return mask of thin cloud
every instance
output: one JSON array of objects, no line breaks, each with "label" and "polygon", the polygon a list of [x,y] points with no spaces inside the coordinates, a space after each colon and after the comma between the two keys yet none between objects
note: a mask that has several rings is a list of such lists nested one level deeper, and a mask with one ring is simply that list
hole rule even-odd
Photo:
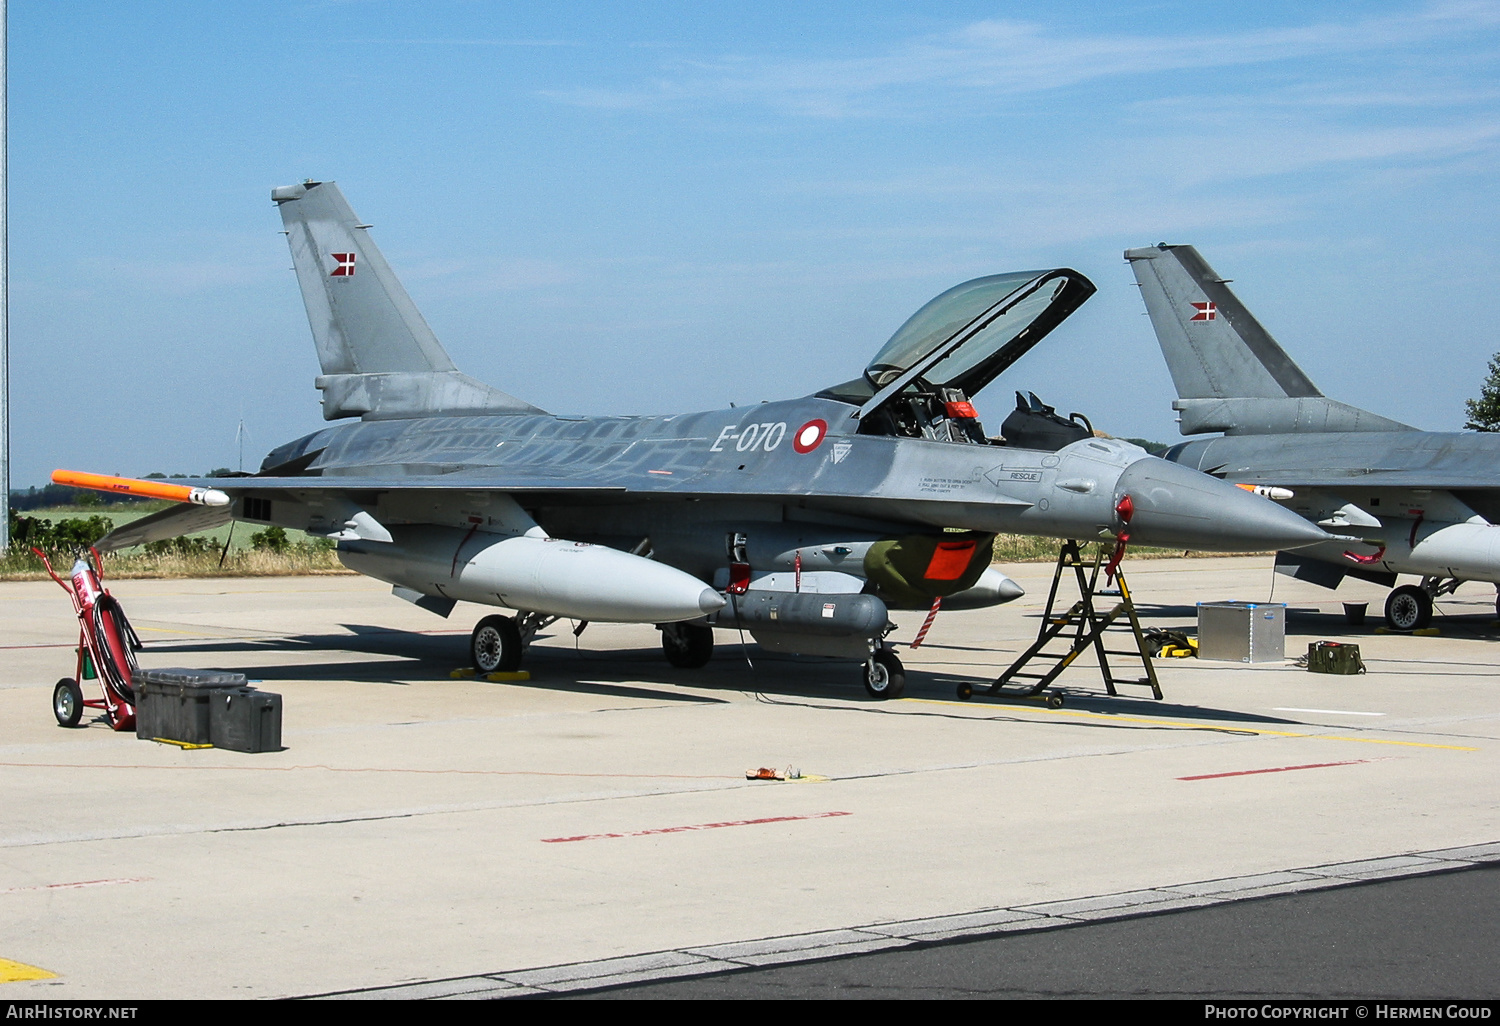
[{"label": "thin cloud", "polygon": [[581,47],[587,45],[580,41],[553,39],[474,39],[452,38],[364,38],[360,39],[347,39],[342,41],[349,45],[438,46],[493,47]]},{"label": "thin cloud", "polygon": [[739,55],[698,62],[679,61],[655,81],[633,89],[619,90],[584,87],[542,93],[559,102],[587,107],[624,110],[661,110],[729,104],[766,106],[809,117],[859,116],[929,106],[912,92],[928,87],[993,99],[1067,87],[1105,78],[1262,64],[1289,60],[1384,51],[1446,38],[1469,39],[1500,22],[1500,5],[1492,2],[1434,3],[1415,13],[1238,33],[1162,35],[1064,35],[1037,23],[1005,19],[980,21],[945,35],[910,41],[878,55],[848,59],[774,60]]}]

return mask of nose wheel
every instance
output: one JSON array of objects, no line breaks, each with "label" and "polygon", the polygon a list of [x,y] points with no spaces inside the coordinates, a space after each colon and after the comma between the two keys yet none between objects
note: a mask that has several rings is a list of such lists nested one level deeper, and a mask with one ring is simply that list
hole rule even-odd
[{"label": "nose wheel", "polygon": [[521,633],[514,618],[497,615],[490,615],[481,620],[472,631],[470,649],[472,664],[480,675],[497,672],[512,672],[518,669],[522,658],[523,648]]},{"label": "nose wheel", "polygon": [[896,655],[888,649],[882,648],[874,652],[870,659],[862,667],[863,684],[870,696],[878,700],[899,698],[904,690],[905,682],[904,666]]},{"label": "nose wheel", "polygon": [[697,624],[669,623],[660,626],[663,653],[670,664],[675,668],[692,669],[702,667],[711,659],[714,647],[713,628]]},{"label": "nose wheel", "polygon": [[1404,585],[1393,590],[1387,598],[1385,606],[1385,618],[1390,627],[1399,631],[1411,631],[1425,628],[1430,624],[1433,611],[1432,597],[1424,588],[1414,585]]}]

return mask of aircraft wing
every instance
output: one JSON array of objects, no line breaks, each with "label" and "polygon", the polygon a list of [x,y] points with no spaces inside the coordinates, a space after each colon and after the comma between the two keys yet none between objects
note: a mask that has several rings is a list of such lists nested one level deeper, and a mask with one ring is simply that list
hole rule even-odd
[{"label": "aircraft wing", "polygon": [[207,506],[184,503],[149,515],[111,531],[96,543],[95,547],[102,551],[110,551],[198,532],[212,530],[229,523],[232,518],[229,506]]},{"label": "aircraft wing", "polygon": [[[294,492],[301,501],[318,493],[344,493],[357,502],[368,502],[372,494],[394,491],[478,492],[503,493],[519,497],[549,496],[566,503],[625,498],[708,499],[807,502],[836,510],[852,504],[860,510],[878,516],[883,501],[864,493],[808,495],[805,491],[788,490],[784,495],[749,486],[743,491],[725,488],[721,477],[708,487],[693,482],[690,475],[641,477],[627,472],[604,482],[530,473],[524,468],[485,468],[477,471],[440,474],[340,474],[202,479],[143,480],[83,474],[60,470],[53,473],[53,482],[122,494],[178,500],[181,504],[153,514],[109,533],[97,544],[102,552],[215,528],[231,521],[235,501],[251,497],[271,499]],[[992,493],[985,505],[1030,506],[1030,501]],[[898,496],[889,496],[889,512],[898,516],[905,502]]]},{"label": "aircraft wing", "polygon": [[1498,485],[1495,474],[1462,471],[1435,473],[1425,470],[1338,470],[1334,469],[1306,470],[1247,469],[1232,471],[1215,471],[1215,476],[1226,476],[1237,482],[1272,485],[1293,488],[1315,488],[1336,491],[1354,486],[1364,488],[1395,488],[1449,490],[1496,489]]},{"label": "aircraft wing", "polygon": [[[753,498],[770,501],[790,499],[803,500],[813,497],[804,489],[790,489],[782,493],[753,482],[743,488],[725,487],[718,477],[709,488],[695,482],[692,474],[648,476],[626,471],[614,476],[594,472],[590,481],[575,477],[536,474],[522,468],[482,468],[476,471],[433,474],[341,474],[194,479],[174,479],[164,482],[55,471],[52,477],[54,483],[135,496],[175,499],[223,509],[238,496],[283,492],[314,493],[318,492],[369,493],[410,490],[482,492],[500,492],[517,495],[556,494],[574,499],[596,494],[601,498],[629,496],[673,498]],[[984,500],[990,505],[1031,506],[1030,501],[993,493]],[[819,492],[818,496],[843,497],[833,492]],[[869,497],[863,492],[849,492],[850,497]]]}]

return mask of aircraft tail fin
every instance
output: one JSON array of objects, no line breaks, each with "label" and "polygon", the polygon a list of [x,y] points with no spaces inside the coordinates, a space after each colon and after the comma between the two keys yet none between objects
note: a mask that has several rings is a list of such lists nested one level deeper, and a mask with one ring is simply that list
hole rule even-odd
[{"label": "aircraft tail fin", "polygon": [[366,231],[334,182],[309,182],[272,190],[272,198],[280,210],[323,373],[315,383],[323,392],[324,419],[360,416],[370,420],[442,415],[542,412],[535,407],[459,372]]},{"label": "aircraft tail fin", "polygon": [[1407,426],[1325,397],[1191,245],[1161,245],[1126,251],[1179,397],[1173,405],[1180,413],[1180,430],[1184,435],[1222,430],[1230,434],[1411,430]]}]

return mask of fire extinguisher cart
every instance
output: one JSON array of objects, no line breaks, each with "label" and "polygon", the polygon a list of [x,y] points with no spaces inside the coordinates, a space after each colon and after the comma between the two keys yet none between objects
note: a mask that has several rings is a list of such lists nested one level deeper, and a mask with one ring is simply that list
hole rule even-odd
[{"label": "fire extinguisher cart", "polygon": [[[102,561],[97,550],[90,548],[91,559],[82,556],[75,563],[66,582],[55,572],[46,554],[39,549],[33,548],[54,581],[68,593],[79,621],[79,638],[75,676],[58,680],[53,693],[53,711],[60,726],[77,727],[85,707],[103,710],[111,727],[117,731],[133,730],[135,726],[135,702],[131,681],[137,671],[135,655],[142,645],[119,604],[102,585]],[[85,700],[81,684],[87,679],[97,679],[103,698]]]}]

